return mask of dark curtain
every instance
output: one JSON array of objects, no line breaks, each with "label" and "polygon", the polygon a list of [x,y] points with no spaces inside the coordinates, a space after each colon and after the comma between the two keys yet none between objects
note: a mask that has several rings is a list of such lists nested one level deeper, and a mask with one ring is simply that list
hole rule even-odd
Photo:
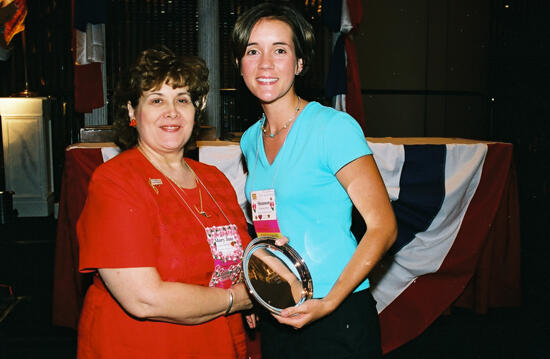
[{"label": "dark curtain", "polygon": [[[197,55],[197,38],[198,18],[196,1],[159,1],[137,0],[106,0],[107,4],[106,42],[107,96],[110,100],[121,73],[131,65],[141,51],[153,46],[164,45],[180,55]],[[109,114],[114,113],[110,107]],[[113,122],[111,117],[108,122]]]},{"label": "dark curtain", "polygon": [[[219,11],[221,58],[221,81],[222,111],[222,135],[231,140],[234,133],[243,132],[261,116],[262,111],[258,102],[245,86],[234,64],[230,38],[234,24],[241,13],[264,0],[221,0]],[[330,50],[326,43],[325,30],[321,22],[322,0],[291,0],[290,2],[312,23],[317,39],[316,55],[309,71],[305,76],[297,79],[296,86],[298,94],[308,100],[314,100],[324,103],[324,85],[325,61],[330,55],[326,53]]]},{"label": "dark curtain", "polygon": [[[74,111],[74,99],[72,37],[73,32],[71,1],[27,0],[28,13],[25,22],[25,54],[22,45],[22,34],[17,34],[10,43],[11,55],[6,61],[0,61],[0,97],[6,97],[25,90],[25,55],[28,59],[27,76],[30,90],[41,96],[50,96],[54,99],[52,127],[52,144],[54,160],[54,181],[57,195],[64,161],[64,150],[67,145],[79,141],[79,131],[83,124],[83,115]],[[106,36],[107,95],[108,106],[112,106],[112,94],[122,71],[128,67],[141,51],[154,45],[163,44],[182,55],[197,55],[198,50],[197,41],[198,19],[196,0],[104,0],[107,9]],[[219,0],[220,25],[222,109],[223,123],[222,133],[246,130],[261,115],[261,108],[245,87],[233,63],[229,37],[237,17],[244,11],[263,0]],[[330,51],[321,21],[322,0],[288,0],[313,23],[317,38],[316,56],[308,74],[297,81],[298,94],[307,99],[323,102],[324,85],[325,59],[329,59]],[[114,113],[110,107],[108,114]]]}]

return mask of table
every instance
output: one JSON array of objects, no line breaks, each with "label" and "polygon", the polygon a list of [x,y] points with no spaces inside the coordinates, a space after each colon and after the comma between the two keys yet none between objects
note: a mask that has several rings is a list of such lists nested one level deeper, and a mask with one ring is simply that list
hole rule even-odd
[{"label": "table", "polygon": [[[367,138],[388,190],[399,224],[399,237],[390,254],[386,256],[371,276],[372,290],[376,300],[381,324],[383,349],[386,353],[415,338],[452,305],[470,308],[481,314],[493,307],[520,305],[520,246],[517,180],[512,155],[512,144],[449,138]],[[78,272],[78,245],[75,233],[75,225],[85,200],[88,182],[93,169],[114,153],[112,144],[78,144],[67,149],[62,184],[57,237],[53,316],[54,324],[76,328],[83,297],[87,286],[87,277]],[[220,141],[201,141],[199,145],[199,160],[213,164],[223,170],[239,193],[244,185],[241,154],[237,143]]]},{"label": "table", "polygon": [[62,177],[56,239],[56,244],[54,268],[53,299],[53,308],[52,316],[53,324],[76,329],[85,293],[92,280],[91,274],[81,274],[78,270],[78,242],[76,234],[76,223],[83,208],[88,191],[88,183],[95,168],[105,160],[103,153],[112,153],[118,149],[114,143],[81,143],[67,147],[65,154],[65,162]]}]

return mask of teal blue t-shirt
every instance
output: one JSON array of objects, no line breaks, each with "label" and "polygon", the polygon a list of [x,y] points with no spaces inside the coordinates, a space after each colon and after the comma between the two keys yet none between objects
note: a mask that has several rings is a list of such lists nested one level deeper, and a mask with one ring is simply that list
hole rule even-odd
[{"label": "teal blue t-shirt", "polygon": [[[302,111],[291,128],[284,143],[271,166],[265,154],[261,129],[264,119],[260,119],[243,134],[241,141],[241,148],[246,159],[249,172],[245,189],[249,202],[251,191],[274,188],[275,192],[278,221],[281,233],[289,238],[289,243],[304,259],[311,273],[313,280],[314,298],[321,298],[326,296],[353,254],[358,243],[350,230],[352,202],[335,175],[345,165],[362,156],[372,154],[361,129],[357,122],[348,114],[323,106],[316,102],[310,102]],[[366,278],[355,291],[370,287]]]}]

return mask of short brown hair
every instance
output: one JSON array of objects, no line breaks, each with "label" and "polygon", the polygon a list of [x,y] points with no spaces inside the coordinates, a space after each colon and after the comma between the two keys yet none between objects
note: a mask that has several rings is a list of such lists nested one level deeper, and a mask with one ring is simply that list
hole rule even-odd
[{"label": "short brown hair", "polygon": [[271,2],[264,2],[253,7],[244,12],[239,16],[233,29],[231,38],[234,58],[240,67],[240,61],[245,53],[253,27],[262,19],[270,19],[282,21],[289,25],[292,31],[294,47],[297,59],[302,59],[303,63],[303,71],[299,74],[304,74],[310,66],[314,54],[315,38],[312,25],[295,9],[287,4]]},{"label": "short brown hair", "polygon": [[122,78],[117,87],[114,98],[114,113],[113,128],[115,136],[115,142],[123,151],[136,145],[139,135],[135,127],[129,126],[128,107],[128,101],[135,108],[144,92],[154,89],[159,89],[164,84],[170,85],[174,88],[187,87],[196,111],[193,135],[198,131],[198,126],[204,107],[209,89],[208,76],[209,72],[204,60],[195,56],[177,56],[165,46],[148,49],[141,52],[136,61]]}]

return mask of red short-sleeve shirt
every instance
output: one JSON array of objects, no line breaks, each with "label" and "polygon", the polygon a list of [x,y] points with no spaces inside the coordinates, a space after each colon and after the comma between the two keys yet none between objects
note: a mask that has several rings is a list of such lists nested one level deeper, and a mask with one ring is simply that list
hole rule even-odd
[{"label": "red short-sleeve shirt", "polygon": [[[77,225],[77,230],[80,248],[80,270],[84,272],[105,268],[156,267],[163,280],[208,286],[214,267],[214,263],[203,226],[224,225],[230,222],[237,225],[244,248],[250,242],[245,219],[231,184],[223,174],[214,167],[185,159],[209,191],[202,189],[201,194],[204,209],[211,217],[195,216],[190,211],[195,206],[200,207],[198,189],[183,191],[179,197],[166,178],[150,164],[138,150],[132,149],[124,152],[97,168],[91,179],[87,201]],[[223,317],[198,325],[186,325],[138,320],[127,314],[105,288],[97,274],[86,295],[79,325],[78,358],[237,358],[246,357],[246,346],[245,335],[240,314]],[[151,185],[151,181],[156,184],[160,178],[161,184]]]}]

